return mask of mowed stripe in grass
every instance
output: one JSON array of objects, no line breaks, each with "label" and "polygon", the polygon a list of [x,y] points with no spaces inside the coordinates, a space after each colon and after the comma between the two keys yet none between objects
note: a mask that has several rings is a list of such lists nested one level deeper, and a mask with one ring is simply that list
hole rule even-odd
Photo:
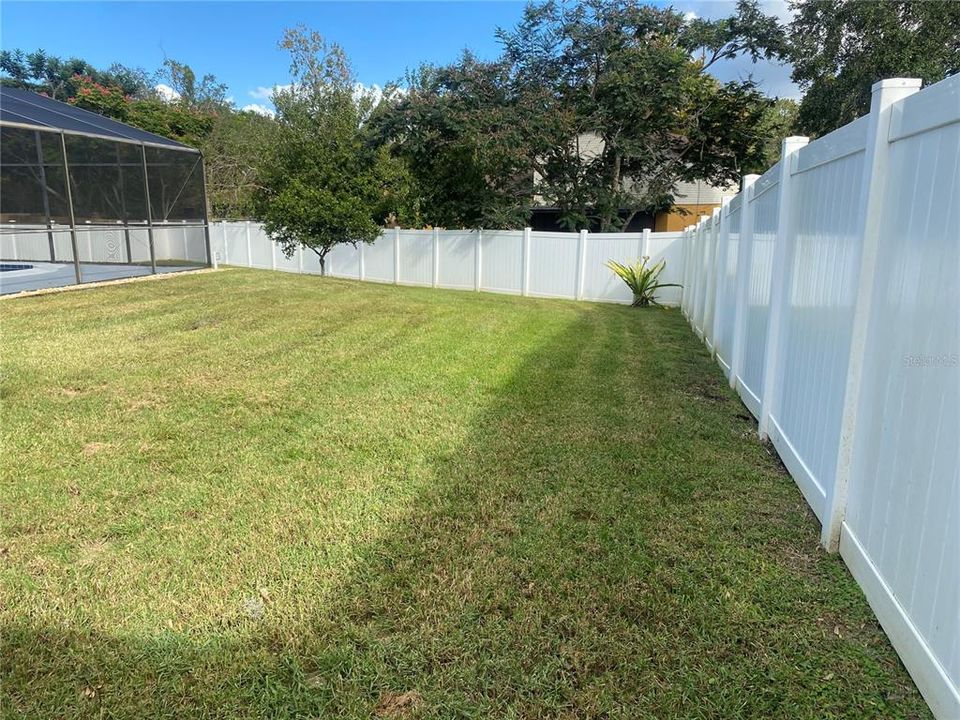
[{"label": "mowed stripe in grass", "polygon": [[922,718],[928,712],[842,563],[817,549],[817,525],[775,457],[756,440],[754,425],[678,312],[385,286],[236,269],[0,303],[2,323],[2,673],[3,712],[8,716],[213,718],[322,717]]}]

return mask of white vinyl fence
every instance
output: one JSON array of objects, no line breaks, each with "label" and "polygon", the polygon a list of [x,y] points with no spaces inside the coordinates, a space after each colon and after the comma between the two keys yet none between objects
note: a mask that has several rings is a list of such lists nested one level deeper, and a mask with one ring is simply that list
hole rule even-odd
[{"label": "white vinyl fence", "polygon": [[682,309],[769,438],[821,522],[824,545],[839,550],[937,718],[960,718],[960,277],[960,75],[919,91],[920,81],[897,79],[876,84],[870,114],[820,139],[787,138],[781,161],[761,176],[745,177],[743,191],[722,208],[684,231]]},{"label": "white vinyl fence", "polygon": [[[76,229],[80,263],[131,264],[143,264],[151,262],[147,228],[142,226],[112,227],[78,225]],[[0,259],[20,261],[73,263],[73,251],[70,230],[60,224],[51,230],[39,225],[4,226],[0,238]],[[155,226],[153,231],[155,258],[158,262],[179,261],[200,264],[207,264],[206,244],[203,226],[166,224]],[[53,251],[51,255],[51,238],[53,242]]]},{"label": "white vinyl fence", "polygon": [[[327,272],[330,276],[369,281],[465,290],[500,292],[529,296],[625,303],[633,301],[627,286],[605,264],[610,259],[629,264],[646,255],[654,262],[667,261],[661,282],[682,282],[681,232],[607,233],[538,232],[529,229],[504,231],[478,230],[417,230],[387,229],[373,244],[336,246],[327,257]],[[299,247],[289,259],[256,222],[222,222],[211,225],[211,248],[220,263],[311,274],[320,274],[319,260],[314,252]],[[681,292],[679,288],[665,288],[657,297],[665,305],[679,305]]]}]

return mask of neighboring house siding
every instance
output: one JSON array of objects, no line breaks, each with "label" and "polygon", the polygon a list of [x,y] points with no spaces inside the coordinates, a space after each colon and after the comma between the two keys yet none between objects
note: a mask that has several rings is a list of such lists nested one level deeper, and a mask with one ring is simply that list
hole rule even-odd
[{"label": "neighboring house siding", "polygon": [[681,182],[678,186],[675,195],[675,204],[670,211],[656,214],[654,231],[678,231],[698,221],[700,215],[708,215],[712,213],[713,209],[720,206],[725,198],[731,198],[737,194],[739,188],[734,184],[725,187],[717,186],[704,182]]},{"label": "neighboring house siding", "polygon": [[[738,185],[718,186],[702,181],[680,182],[676,188],[674,206],[670,211],[658,213],[653,217],[645,213],[637,215],[626,230],[637,231],[648,228],[658,231],[678,231],[697,221],[699,215],[704,214],[708,215],[722,204],[724,198],[736,196]],[[538,194],[533,197],[534,208],[530,222],[536,230],[566,230],[558,222],[558,212],[555,208],[548,206],[545,198]],[[597,158],[604,150],[604,140],[597,133],[588,132],[577,135],[577,150],[583,159]],[[626,176],[623,180],[625,187],[630,188],[636,181]],[[534,170],[535,186],[542,180],[541,174]]]}]

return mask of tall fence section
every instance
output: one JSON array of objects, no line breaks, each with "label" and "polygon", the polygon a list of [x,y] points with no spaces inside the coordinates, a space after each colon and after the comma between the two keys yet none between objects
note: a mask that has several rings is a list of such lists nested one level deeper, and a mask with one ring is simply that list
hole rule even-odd
[{"label": "tall fence section", "polygon": [[820,521],[824,546],[838,549],[937,718],[960,718],[960,347],[960,75],[919,91],[919,80],[893,79],[874,85],[871,113],[817,140],[787,138],[780,162],[762,175],[745,177],[742,191],[720,209],[684,231],[682,310],[759,423],[760,434],[769,438]]},{"label": "tall fence section", "polygon": [[[327,275],[359,280],[454,289],[508,293],[528,296],[611,302],[632,302],[632,293],[606,265],[610,259],[629,264],[646,255],[651,263],[666,260],[662,282],[680,283],[682,271],[682,232],[604,233],[539,232],[530,230],[407,230],[397,228],[385,230],[373,244],[339,245],[326,257]],[[211,225],[211,249],[220,263],[301,273],[320,274],[318,255],[300,247],[288,258],[256,222],[222,222]],[[664,305],[680,305],[680,288],[664,288],[657,298]]]}]

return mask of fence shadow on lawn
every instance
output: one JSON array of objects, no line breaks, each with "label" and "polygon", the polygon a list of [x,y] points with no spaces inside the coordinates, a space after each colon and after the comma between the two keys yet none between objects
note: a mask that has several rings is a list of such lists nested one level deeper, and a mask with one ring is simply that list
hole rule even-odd
[{"label": "fence shadow on lawn", "polygon": [[[752,423],[678,313],[580,305],[573,321],[529,355],[472,423],[469,436],[455,451],[430,458],[431,484],[396,524],[358,551],[362,561],[300,620],[276,622],[269,602],[260,621],[248,620],[239,640],[210,631],[142,638],[107,635],[77,627],[38,627],[27,617],[2,631],[5,712],[70,716],[209,717],[742,717],[921,717],[925,708],[839,560],[818,552],[816,526],[789,477],[754,436]],[[291,527],[291,542],[303,541]]]}]

